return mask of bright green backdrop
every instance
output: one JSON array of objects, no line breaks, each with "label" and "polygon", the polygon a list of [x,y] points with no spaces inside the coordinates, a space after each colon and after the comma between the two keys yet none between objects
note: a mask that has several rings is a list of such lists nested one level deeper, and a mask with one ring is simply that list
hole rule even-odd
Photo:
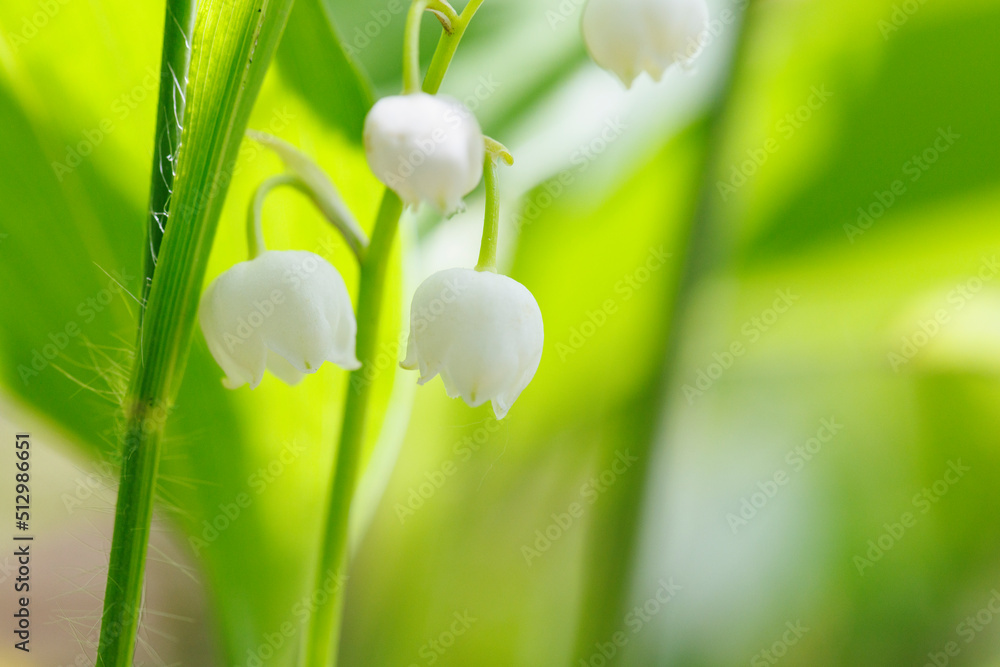
[{"label": "bright green backdrop", "polygon": [[[624,488],[645,483],[639,546],[628,584],[634,605],[645,605],[671,576],[681,590],[633,631],[635,616],[604,619],[627,633],[622,665],[751,665],[797,621],[809,630],[780,659],[786,665],[919,665],[954,640],[960,665],[1000,665],[1000,620],[969,635],[960,624],[1000,590],[1000,416],[1000,227],[1000,3],[985,0],[939,3],[860,1],[760,2],[730,114],[718,180],[732,183],[734,166],[747,181],[714,203],[726,236],[719,269],[700,285],[684,333],[683,366],[666,397],[655,394],[665,347],[670,288],[681,253],[676,241],[691,209],[704,137],[701,115],[732,36],[725,26],[691,73],[675,72],[657,89],[647,81],[628,94],[587,61],[578,32],[579,8],[573,2],[487,1],[445,84],[445,92],[469,100],[485,76],[499,83],[477,111],[487,133],[512,145],[520,162],[506,174],[504,245],[510,274],[533,290],[545,316],[547,346],[537,377],[502,424],[447,398],[438,381],[414,393],[412,374],[389,372],[380,383],[381,446],[400,458],[360,545],[349,586],[344,665],[449,665],[557,665],[569,662],[584,589],[587,527]],[[49,423],[88,458],[110,457],[118,430],[116,407],[133,347],[136,302],[109,283],[109,273],[138,295],[163,7],[115,0],[9,0],[0,7],[0,366],[5,412]],[[218,642],[184,664],[239,664],[287,620],[306,589],[346,376],[330,367],[293,389],[268,378],[257,391],[227,392],[199,334],[165,445],[161,508],[199,568]],[[381,95],[398,89],[402,14],[395,3],[299,0],[250,124],[298,145],[326,168],[359,219],[369,226],[380,192],[358,144],[367,95],[345,65],[329,16]],[[391,360],[413,282],[438,269],[476,259],[477,222],[473,214],[443,223],[423,215],[406,224],[404,272],[397,271],[385,348]],[[279,193],[264,212],[271,247],[312,249],[333,259],[353,290],[357,276],[348,250],[295,193]],[[245,256],[242,222],[251,189],[281,164],[247,142],[220,226],[209,274],[214,276]],[[648,480],[625,471],[591,506],[581,485],[651,432],[658,445]],[[254,499],[239,519],[195,555],[189,541],[242,491]],[[582,500],[586,510],[529,564],[523,551],[573,503]],[[250,478],[294,440],[305,452],[258,493]],[[815,436],[826,418],[843,426],[801,469],[785,455]],[[856,563],[907,511],[915,520],[863,574]],[[926,507],[914,498],[958,461],[970,470]],[[781,471],[787,479],[742,526],[731,518]],[[476,620],[441,654],[430,646],[464,612]],[[580,154],[620,115],[624,133],[586,161]],[[691,401],[683,391],[715,364],[731,366]],[[51,343],[62,348],[25,382],[22,371]],[[773,321],[768,312],[782,289],[796,299]],[[875,211],[894,200],[858,235],[858,207]],[[647,275],[639,269],[661,249],[672,257]],[[429,497],[410,515],[400,511],[423,491]],[[958,135],[935,157],[938,133]],[[731,344],[742,343],[746,352],[725,363]],[[286,664],[291,642],[269,664]],[[928,150],[926,170],[911,161]],[[426,53],[435,38],[428,20]]]}]

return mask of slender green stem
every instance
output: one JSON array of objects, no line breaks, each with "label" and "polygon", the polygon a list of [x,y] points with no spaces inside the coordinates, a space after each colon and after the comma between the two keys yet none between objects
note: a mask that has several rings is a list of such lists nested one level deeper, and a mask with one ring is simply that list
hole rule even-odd
[{"label": "slender green stem", "polygon": [[404,93],[414,93],[421,89],[419,52],[420,48],[420,32],[422,16],[425,11],[432,11],[441,21],[446,34],[453,34],[456,29],[456,25],[461,20],[458,14],[450,4],[443,0],[415,0],[412,4],[408,13],[404,36],[404,52],[403,71]]},{"label": "slender green stem", "polygon": [[501,158],[509,165],[513,165],[513,158],[510,152],[500,143],[486,136],[486,147],[484,163],[484,174],[486,194],[485,218],[479,260],[475,270],[495,272],[500,212],[499,183],[499,162]]},{"label": "slender green stem", "polygon": [[[347,549],[350,509],[358,478],[373,383],[370,376],[376,352],[387,268],[403,208],[402,202],[394,192],[386,188],[376,221],[370,246],[361,265],[358,305],[357,357],[361,362],[361,368],[351,373],[336,459],[331,481],[323,541],[314,581],[314,590],[324,590],[330,581],[343,581],[348,567]],[[310,618],[300,664],[306,667],[329,667],[336,664],[345,586],[338,586],[317,608]],[[422,89],[431,95],[437,92],[468,24],[483,0],[471,0],[461,15],[452,21],[452,32],[444,32],[439,41]],[[425,0],[414,0],[408,20],[407,45],[418,37],[411,34],[415,8],[426,9]],[[403,77],[412,75],[413,67]],[[419,57],[411,60],[419,64]]]},{"label": "slender green stem", "polygon": [[[287,169],[287,176],[296,177],[289,179],[278,177],[274,179],[274,186],[289,185],[294,187],[309,198],[324,216],[341,234],[356,256],[359,262],[363,261],[369,242],[367,236],[342,199],[339,192],[327,173],[307,155],[290,144],[267,133],[249,130],[246,135],[277,153]],[[261,187],[264,191],[256,195],[261,198],[258,204],[258,213],[263,200],[273,187],[264,187],[270,182],[265,182]]]},{"label": "slender green stem", "polygon": [[[636,483],[616,485],[596,506],[586,542],[585,580],[573,664],[590,659],[597,644],[622,629],[624,613],[632,583],[630,575],[636,554],[649,469],[664,423],[658,416],[671,412],[667,402],[673,395],[680,357],[681,335],[697,289],[725,255],[727,238],[722,228],[715,183],[724,157],[725,135],[735,87],[744,61],[754,4],[750,2],[735,29],[739,31],[719,93],[710,105],[705,122],[705,142],[698,171],[698,189],[689,223],[679,242],[684,258],[673,286],[673,297],[658,325],[657,338],[663,341],[662,362],[629,400],[623,428],[630,451],[637,459],[629,473]],[[604,451],[601,466],[610,465],[617,451]]]},{"label": "slender green stem", "polygon": [[485,195],[486,205],[482,239],[479,259],[475,270],[480,271],[496,272],[496,261],[500,212],[499,187],[499,163],[494,155],[487,152],[484,165]]},{"label": "slender green stem", "polygon": [[261,183],[255,191],[248,208],[246,233],[247,237],[249,259],[254,259],[267,250],[263,234],[262,217],[263,205],[269,193],[277,187],[289,185],[296,185],[301,181],[296,176],[289,174],[282,174],[270,178]]},{"label": "slender green stem", "polygon": [[[381,306],[389,257],[395,238],[403,206],[397,195],[387,188],[382,201],[369,252],[363,264],[358,299],[358,316],[357,357],[362,363],[362,370],[353,371],[344,410],[344,418],[330,492],[326,531],[320,567],[316,576],[316,590],[320,590],[332,578],[340,579],[346,570],[346,549],[350,504],[356,485],[371,393],[362,371],[374,360],[380,322]],[[327,602],[319,606],[311,618],[303,663],[310,667],[325,667],[335,663],[339,634],[342,594],[342,588],[327,598]]]},{"label": "slender green stem", "polygon": [[359,262],[362,263],[370,242],[362,229],[350,218],[345,218],[344,213],[345,209],[336,202],[331,202],[320,193],[315,191],[307,182],[297,175],[289,173],[277,175],[266,180],[258,186],[248,207],[246,230],[248,246],[248,254],[250,259],[256,258],[266,250],[262,227],[262,216],[263,206],[267,197],[274,189],[284,186],[292,187],[307,197],[320,211],[324,216],[341,234]]},{"label": "slender green stem", "polygon": [[[142,293],[142,303],[146,304],[163,236],[167,223],[167,211],[172,190],[186,100],[186,86],[190,64],[191,44],[196,8],[196,0],[171,0],[166,3],[154,150],[146,229],[147,247],[144,257]],[[144,307],[140,312],[140,325],[144,314]]]},{"label": "slender green stem", "polygon": [[424,78],[423,91],[430,94],[435,94],[439,89],[461,41],[472,19],[485,0],[470,0],[462,12],[453,22],[453,29],[451,33],[443,33]]},{"label": "slender green stem", "polygon": [[353,252],[359,263],[363,262],[369,248],[369,239],[360,226],[355,221],[346,207],[339,198],[335,200],[325,196],[321,193],[316,191],[305,180],[300,179],[290,184],[310,199],[313,204],[339,232]]}]

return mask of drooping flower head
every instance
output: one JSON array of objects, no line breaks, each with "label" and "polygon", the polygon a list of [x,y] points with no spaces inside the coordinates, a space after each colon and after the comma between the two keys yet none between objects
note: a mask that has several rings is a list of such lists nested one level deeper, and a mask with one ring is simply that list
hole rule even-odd
[{"label": "drooping flower head", "polygon": [[583,15],[583,35],[590,54],[597,64],[618,76],[628,88],[643,70],[658,81],[666,69],[675,63],[692,61],[700,51],[703,37],[708,25],[709,15],[705,0],[589,0]]},{"label": "drooping flower head", "polygon": [[350,370],[361,367],[355,355],[356,322],[350,299],[342,277],[326,259],[308,251],[267,251],[254,259],[237,264],[218,277],[204,293],[199,310],[199,322],[213,357],[226,373],[224,384],[232,390],[248,383],[253,390],[261,381],[266,368],[289,385],[297,384],[305,374],[316,372],[325,360]]},{"label": "drooping flower head", "polygon": [[412,301],[407,356],[401,365],[409,369],[419,369],[421,385],[440,373],[450,398],[462,397],[473,408],[490,400],[497,418],[503,418],[534,376],[541,359],[544,336],[542,317],[536,300],[524,286],[511,278],[488,271],[456,268],[435,273],[419,286]]},{"label": "drooping flower head", "polygon": [[396,192],[404,202],[414,206],[425,201],[447,216],[462,207],[462,198],[477,186],[482,177],[484,157],[484,138],[478,122],[472,112],[458,101],[445,96],[414,93],[382,98],[374,105],[366,119],[364,129],[364,144],[369,165],[376,177],[384,184]]}]

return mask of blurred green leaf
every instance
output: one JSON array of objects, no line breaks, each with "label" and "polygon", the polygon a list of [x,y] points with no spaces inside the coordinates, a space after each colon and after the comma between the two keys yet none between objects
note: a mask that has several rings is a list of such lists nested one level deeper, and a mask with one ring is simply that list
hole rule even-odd
[{"label": "blurred green leaf", "polygon": [[344,132],[347,137],[356,143],[360,143],[364,119],[374,100],[374,94],[366,73],[361,70],[345,50],[337,36],[336,29],[321,0],[298,0],[293,7],[276,59],[284,78],[295,92],[309,102],[321,119]]}]

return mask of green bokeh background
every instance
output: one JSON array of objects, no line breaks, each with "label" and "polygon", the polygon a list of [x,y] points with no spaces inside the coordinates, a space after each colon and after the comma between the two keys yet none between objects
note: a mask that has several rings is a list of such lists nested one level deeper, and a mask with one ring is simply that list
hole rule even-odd
[{"label": "green bokeh background", "polygon": [[[418,281],[435,270],[476,261],[482,189],[469,197],[469,213],[441,222],[425,211],[407,218],[394,273],[370,467],[354,516],[357,547],[348,586],[342,665],[576,665],[574,645],[593,646],[590,665],[599,665],[615,628],[627,638],[613,659],[623,665],[927,665],[1000,666],[1000,618],[988,610],[967,626],[1000,589],[1000,158],[1000,3],[988,0],[765,0],[757,3],[724,128],[723,154],[712,181],[740,183],[732,192],[714,188],[711,210],[721,234],[712,270],[698,285],[681,332],[681,367],[661,391],[672,291],[684,250],[679,244],[697,195],[707,113],[735,35],[724,22],[691,71],[673,70],[658,87],[645,80],[628,92],[588,61],[579,32],[580,2],[487,0],[463,45],[442,92],[475,102],[485,131],[513,148],[518,163],[504,173],[501,267],[534,292],[546,320],[546,347],[539,373],[504,422],[446,398],[438,380],[416,391],[414,375],[395,369],[408,299]],[[120,0],[5,0],[0,11],[0,372],[5,423],[35,430],[85,472],[112,456],[119,425],[116,405],[131,361],[137,303],[109,285],[109,272],[137,295],[153,133],[163,7]],[[198,334],[164,449],[161,524],[196,583],[174,568],[158,568],[145,603],[159,614],[188,616],[194,640],[148,634],[139,657],[145,664],[244,665],[306,598],[346,374],[329,366],[292,389],[269,377],[258,390],[228,391]],[[370,226],[381,190],[367,169],[358,138],[368,98],[343,61],[342,48],[354,52],[379,96],[399,89],[403,3],[299,0],[249,125],[278,134],[314,157],[330,174],[359,220]],[[270,247],[311,249],[331,258],[354,291],[358,278],[348,250],[296,194],[279,192],[264,212]],[[244,258],[243,219],[250,192],[281,163],[248,141],[219,226],[209,278]],[[9,664],[67,665],[92,642],[99,597],[75,636],[50,599],[39,635],[73,637],[68,654],[57,641],[29,656],[0,653]],[[617,530],[595,535],[593,527],[638,524],[637,544],[626,574],[596,579],[588,563],[621,547]],[[611,630],[591,638],[575,636],[585,599],[605,589],[626,591],[628,605],[590,623]],[[648,471],[627,469],[595,497],[585,489],[618,453],[645,450],[653,441]],[[189,540],[244,491],[254,502],[216,540],[196,551]],[[294,440],[305,450],[258,494],[249,479]],[[72,322],[82,331],[26,382],[21,369]],[[793,452],[819,433],[824,419],[841,426],[808,460]],[[547,545],[537,539],[576,501],[584,510]],[[194,587],[201,603],[186,609],[169,592],[175,577]],[[67,174],[52,166],[88,143],[93,147]],[[295,637],[264,664],[292,664]],[[664,605],[654,596],[671,578],[680,590]],[[794,295],[787,313],[770,312],[779,292]],[[71,530],[58,502],[50,532]],[[933,148],[941,131],[959,135],[944,152]],[[424,54],[429,56],[438,28],[426,21]],[[449,642],[456,613],[473,620]],[[655,271],[642,270],[658,251],[670,257]],[[624,512],[631,491],[641,500],[637,517]],[[859,207],[874,215],[868,229],[859,228]],[[72,569],[75,555],[67,550],[57,563]],[[938,484],[959,463],[969,471]]]}]

